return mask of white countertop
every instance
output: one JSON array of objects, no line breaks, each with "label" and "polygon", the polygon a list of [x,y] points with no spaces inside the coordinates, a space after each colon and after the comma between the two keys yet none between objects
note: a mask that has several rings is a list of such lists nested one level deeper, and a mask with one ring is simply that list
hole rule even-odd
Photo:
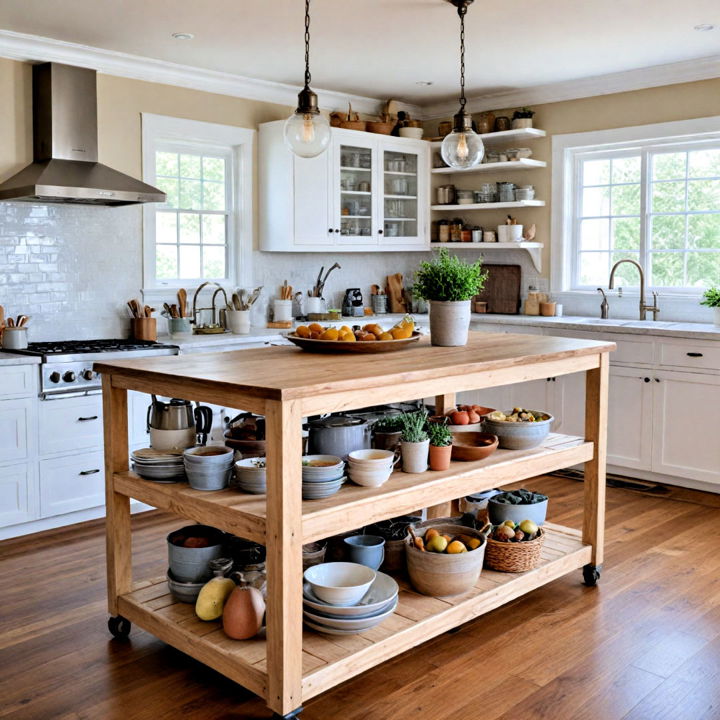
[{"label": "white countertop", "polygon": [[41,361],[40,357],[20,354],[16,354],[11,352],[0,351],[0,366],[7,365],[35,365],[40,364]]}]

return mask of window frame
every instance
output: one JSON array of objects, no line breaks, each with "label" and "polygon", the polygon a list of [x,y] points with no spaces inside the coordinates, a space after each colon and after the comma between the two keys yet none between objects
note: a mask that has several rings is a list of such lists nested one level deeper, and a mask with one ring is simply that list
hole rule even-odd
[{"label": "window frame", "polygon": [[208,280],[217,282],[227,289],[233,289],[238,286],[249,286],[253,284],[252,254],[254,243],[253,203],[254,199],[254,149],[256,130],[158,115],[142,113],[142,146],[143,180],[154,186],[156,180],[156,152],[167,150],[226,155],[230,160],[230,176],[226,181],[226,202],[230,209],[227,236],[226,277],[219,279],[181,279],[164,280],[156,278],[156,219],[160,204],[146,204],[143,209],[143,295],[161,292],[163,296],[182,287],[194,287]]},{"label": "window frame", "polygon": [[[579,212],[582,187],[579,181],[582,161],[590,158],[625,157],[639,154],[641,158],[640,250],[639,259],[642,264],[650,254],[647,235],[652,182],[649,176],[649,159],[651,154],[658,152],[686,151],[711,145],[717,148],[720,144],[720,116],[701,119],[553,136],[553,146],[551,244],[552,249],[551,288],[554,293],[585,295],[596,294],[596,286],[579,285]],[[664,294],[681,298],[699,298],[703,288],[648,286]],[[639,295],[639,286],[629,286],[625,295],[634,296]]]}]

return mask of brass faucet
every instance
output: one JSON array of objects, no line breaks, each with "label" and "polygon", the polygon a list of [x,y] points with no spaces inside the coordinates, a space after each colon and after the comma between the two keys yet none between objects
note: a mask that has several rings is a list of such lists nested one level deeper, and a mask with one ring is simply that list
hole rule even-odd
[{"label": "brass faucet", "polygon": [[[218,293],[222,293],[225,302],[220,311],[222,314],[227,306],[227,295],[224,289],[219,283],[211,281],[206,281],[200,285],[194,293],[192,307],[192,315],[195,328],[195,332],[207,330],[209,326],[199,326],[199,313],[203,310],[212,310],[211,320],[212,324],[209,328],[222,328],[222,317],[218,317],[218,310],[216,306],[216,298]],[[198,296],[202,289],[208,286],[213,286],[217,288],[213,293],[211,307],[197,307],[197,302]]]},{"label": "brass faucet", "polygon": [[645,296],[645,281],[643,267],[637,262],[630,259],[621,259],[614,264],[611,270],[608,287],[610,289],[614,289],[614,277],[617,267],[623,263],[629,263],[637,267],[640,277],[639,319],[642,321],[647,319],[647,312],[653,312],[653,321],[657,320],[657,315],[660,310],[657,304],[658,293],[655,291],[652,292],[653,298],[653,306],[646,305]]}]

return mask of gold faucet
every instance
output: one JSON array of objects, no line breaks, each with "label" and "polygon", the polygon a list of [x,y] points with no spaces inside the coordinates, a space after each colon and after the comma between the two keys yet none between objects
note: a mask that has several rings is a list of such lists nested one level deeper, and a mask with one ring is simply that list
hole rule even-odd
[{"label": "gold faucet", "polygon": [[658,293],[655,291],[652,292],[653,298],[653,306],[646,305],[645,296],[645,281],[643,267],[637,262],[630,259],[621,259],[614,264],[611,270],[608,287],[610,289],[614,289],[614,277],[617,267],[623,263],[629,263],[637,267],[640,277],[639,319],[643,321],[647,319],[647,312],[653,312],[653,321],[657,320],[657,315],[660,310],[657,304]]},{"label": "gold faucet", "polygon": [[[211,281],[206,281],[199,286],[194,293],[192,305],[192,314],[195,333],[221,332],[225,329],[222,322],[222,317],[219,317],[227,306],[227,295],[224,289],[219,283]],[[208,286],[213,286],[217,288],[213,293],[211,307],[197,307],[197,302],[198,296],[202,289]],[[199,324],[199,313],[203,310],[212,310],[211,325],[209,326]],[[216,298],[219,293],[222,293],[225,303],[221,308],[219,314],[216,305]]]}]

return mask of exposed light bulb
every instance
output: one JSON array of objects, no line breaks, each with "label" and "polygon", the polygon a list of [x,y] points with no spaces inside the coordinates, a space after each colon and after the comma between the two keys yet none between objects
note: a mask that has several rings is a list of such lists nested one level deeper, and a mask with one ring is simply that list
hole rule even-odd
[{"label": "exposed light bulb", "polygon": [[458,160],[467,161],[469,154],[469,150],[466,135],[464,132],[459,135],[456,152]]},{"label": "exposed light bulb", "polygon": [[325,151],[329,144],[331,135],[330,127],[326,118],[319,112],[303,112],[299,110],[292,114],[285,123],[284,136],[287,146],[298,156],[308,158],[314,157]]},{"label": "exposed light bulb", "polygon": [[303,114],[303,119],[302,142],[305,143],[312,143],[315,139],[315,132],[312,120],[312,115],[307,113]]}]

